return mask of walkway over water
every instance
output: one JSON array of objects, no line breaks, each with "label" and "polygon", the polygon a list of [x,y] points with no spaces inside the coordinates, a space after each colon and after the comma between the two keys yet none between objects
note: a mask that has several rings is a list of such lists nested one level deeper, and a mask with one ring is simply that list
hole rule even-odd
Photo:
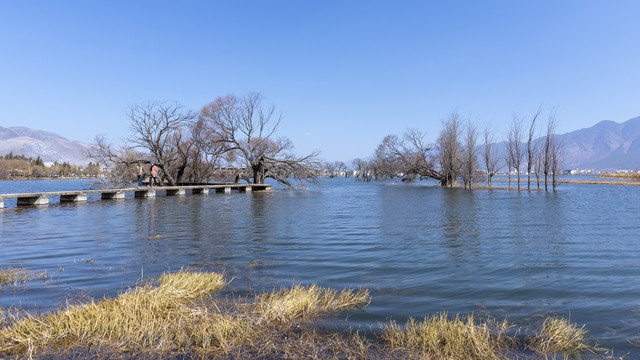
[{"label": "walkway over water", "polygon": [[0,194],[0,209],[4,208],[4,200],[8,198],[17,198],[17,206],[34,205],[47,205],[50,201],[49,197],[59,197],[59,202],[80,202],[87,201],[87,195],[95,193],[101,194],[100,198],[104,200],[111,199],[124,199],[126,193],[134,193],[134,197],[139,198],[144,198],[155,197],[158,191],[164,191],[165,196],[186,195],[188,190],[192,194],[207,194],[211,191],[223,193],[230,193],[232,189],[240,192],[265,191],[271,190],[271,185],[267,184],[216,184],[214,185],[167,186],[165,187],[140,187],[116,189],[86,190],[33,193]]}]

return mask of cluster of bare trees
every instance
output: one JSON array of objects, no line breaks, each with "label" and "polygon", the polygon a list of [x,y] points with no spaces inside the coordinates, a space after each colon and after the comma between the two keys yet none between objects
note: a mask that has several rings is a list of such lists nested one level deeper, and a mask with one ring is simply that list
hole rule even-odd
[{"label": "cluster of bare trees", "polygon": [[482,132],[475,123],[469,120],[464,121],[458,112],[453,112],[443,121],[441,130],[435,142],[431,144],[424,142],[425,134],[415,129],[408,129],[403,136],[389,135],[385,137],[375,151],[374,157],[368,161],[357,159],[354,163],[354,168],[361,179],[367,181],[373,178],[393,178],[400,175],[405,180],[430,178],[439,182],[441,186],[453,186],[457,184],[470,188],[486,175],[488,186],[492,186],[492,179],[501,170],[508,174],[509,187],[511,187],[511,175],[516,174],[517,189],[520,190],[522,174],[527,173],[527,189],[531,191],[531,174],[535,175],[540,189],[539,176],[543,174],[546,191],[549,175],[555,190],[561,162],[561,147],[554,134],[557,126],[555,110],[550,111],[545,134],[536,140],[536,128],[543,109],[538,109],[525,129],[525,119],[514,116],[504,146],[496,142],[496,138],[490,126],[486,126]]},{"label": "cluster of bare trees", "polygon": [[333,178],[339,176],[344,173],[345,177],[348,176],[347,169],[348,171],[348,169],[345,163],[341,161],[335,161],[333,162],[325,162],[323,167],[322,170],[323,170],[325,175],[331,178]]},{"label": "cluster of bare trees", "polygon": [[292,142],[284,137],[275,137],[282,117],[272,105],[264,104],[264,97],[258,93],[250,93],[240,97],[229,95],[216,98],[197,113],[188,110],[176,103],[156,103],[131,106],[128,115],[130,126],[130,136],[124,145],[117,148],[107,143],[104,137],[96,137],[97,149],[89,155],[110,169],[108,176],[110,185],[121,185],[132,182],[137,174],[136,167],[139,161],[147,164],[154,162],[160,169],[161,182],[171,185],[182,183],[201,183],[213,180],[231,180],[237,182],[241,179],[255,183],[263,183],[268,177],[289,186],[293,186],[289,179],[314,179],[318,165],[316,152],[301,157],[294,155]]}]

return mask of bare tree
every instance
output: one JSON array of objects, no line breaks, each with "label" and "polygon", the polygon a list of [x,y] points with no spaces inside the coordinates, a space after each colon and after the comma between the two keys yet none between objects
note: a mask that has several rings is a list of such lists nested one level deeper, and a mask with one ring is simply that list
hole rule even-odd
[{"label": "bare tree", "polygon": [[354,159],[352,165],[356,172],[355,177],[356,180],[367,182],[371,181],[373,177],[373,172],[372,165],[373,163],[370,159],[369,161],[358,158]]},{"label": "bare tree", "polygon": [[483,134],[484,144],[484,153],[483,153],[485,169],[487,173],[487,178],[488,186],[491,187],[492,185],[492,178],[497,172],[498,168],[498,164],[499,158],[495,144],[493,132],[487,124],[484,130]]},{"label": "bare tree", "polygon": [[346,165],[341,161],[335,161],[333,162],[324,162],[323,164],[323,168],[325,172],[325,174],[331,178],[333,178],[340,175],[340,174],[346,170]]},{"label": "bare tree", "polygon": [[534,159],[535,173],[537,185],[537,188],[539,191],[540,187],[540,175],[542,172],[544,160],[544,155],[543,148],[544,148],[540,142],[541,141],[536,141],[534,145]]},{"label": "bare tree", "polygon": [[[554,168],[558,167],[558,165],[554,160],[558,160],[560,154],[556,154],[559,150],[555,142],[555,130],[557,125],[556,118],[556,110],[554,108],[549,114],[547,124],[547,129],[544,141],[543,150],[543,167],[545,187],[545,191],[548,191],[548,176],[553,173]],[[555,175],[553,175],[554,185],[555,187]]]},{"label": "bare tree", "polygon": [[374,155],[374,159],[377,175],[381,178],[393,178],[404,172],[402,161],[402,158],[397,150],[399,140],[396,135],[386,135],[376,149]]},{"label": "bare tree", "polygon": [[558,184],[558,179],[561,171],[562,155],[562,145],[555,136],[553,136],[551,142],[552,143],[551,147],[552,165],[551,167],[552,171],[552,178],[553,190],[555,191]]},{"label": "bare tree", "polygon": [[104,174],[104,181],[98,186],[105,187],[120,187],[129,185],[135,180],[137,175],[136,166],[139,161],[149,163],[145,154],[141,153],[130,147],[122,146],[117,148],[107,142],[104,136],[97,135],[95,139],[96,147],[88,152],[88,157],[95,159],[97,163],[108,169]]},{"label": "bare tree", "polygon": [[256,184],[263,184],[266,178],[271,178],[292,188],[289,178],[304,179],[315,179],[319,163],[316,152],[300,157],[292,154],[293,144],[288,138],[274,136],[282,119],[281,114],[276,114],[274,105],[267,106],[263,103],[264,97],[258,93],[250,93],[240,98],[232,95],[217,98],[202,108],[199,118],[207,124],[210,134],[217,143],[223,146],[226,152],[233,152],[237,158],[236,164],[240,166],[248,166],[251,170],[251,175],[241,174],[247,181],[251,180]]},{"label": "bare tree", "polygon": [[201,121],[196,121],[194,113],[185,109],[177,103],[150,103],[131,106],[128,113],[131,134],[126,145],[116,148],[107,143],[106,139],[100,136],[96,137],[97,149],[88,154],[109,169],[108,179],[112,186],[121,186],[128,177],[128,173],[135,172],[135,166],[139,160],[146,164],[153,162],[162,170],[161,177],[165,183],[172,185],[182,182],[187,179],[191,182],[204,182],[213,177],[226,150],[210,138],[206,128]]},{"label": "bare tree", "polygon": [[190,182],[207,182],[212,178],[219,178],[225,176],[224,172],[220,171],[220,168],[233,162],[235,159],[232,152],[227,152],[224,144],[218,141],[213,134],[211,134],[205,122],[201,119],[197,119],[189,125],[191,136],[188,148],[188,152],[181,151],[183,158],[189,159],[188,163],[190,170],[186,175]]},{"label": "bare tree", "polygon": [[506,144],[505,161],[507,169],[508,181],[508,188],[511,189],[511,171],[514,166],[515,160],[514,161],[515,154],[513,141],[512,143],[511,138],[511,133],[509,133],[508,138],[507,144]]},{"label": "bare tree", "polygon": [[531,190],[530,184],[531,178],[531,171],[533,167],[535,160],[535,153],[532,142],[535,132],[536,121],[540,114],[542,110],[540,107],[537,111],[531,121],[528,134],[527,147],[527,174],[528,178],[527,180],[528,190]]},{"label": "bare tree", "polygon": [[512,166],[516,172],[517,178],[517,189],[520,190],[520,178],[521,166],[524,153],[522,148],[523,126],[523,120],[514,115],[511,127],[509,132],[508,139],[509,146],[508,147],[510,160]]},{"label": "bare tree", "polygon": [[[424,141],[425,134],[415,129],[408,129],[402,138],[395,135],[386,136],[376,150],[376,159],[382,160],[376,164],[383,164],[389,168],[391,173],[398,173],[402,172],[405,176],[403,180],[419,178],[431,178],[439,181],[441,186],[453,186],[455,181],[462,175],[462,163],[463,149],[460,142],[461,126],[461,118],[457,112],[453,112],[443,123],[443,127],[435,145],[429,144]],[[474,133],[474,140],[477,141],[477,129]],[[379,173],[382,171],[376,169]]]},{"label": "bare tree", "polygon": [[437,146],[439,154],[438,159],[442,185],[453,187],[455,181],[461,173],[461,159],[462,148],[459,139],[461,127],[461,116],[456,112],[452,112],[447,119],[443,123],[443,127],[437,140]]},{"label": "bare tree", "polygon": [[477,145],[478,133],[477,126],[469,120],[468,121],[464,133],[464,147],[462,152],[461,165],[462,170],[461,175],[465,188],[471,189],[479,168],[477,156]]},{"label": "bare tree", "polygon": [[345,163],[341,161],[337,161],[333,163],[335,164],[334,165],[338,175],[343,174],[346,176],[347,167]]},{"label": "bare tree", "polygon": [[431,178],[440,181],[441,185],[446,186],[447,184],[441,172],[436,169],[437,157],[434,146],[429,144],[425,143],[424,138],[425,134],[415,129],[409,129],[405,133],[402,139],[394,135],[389,135],[384,138],[377,151],[380,156],[387,158],[389,162],[393,164],[395,170],[404,174],[403,180],[412,180],[416,178]]},{"label": "bare tree", "polygon": [[184,155],[188,152],[183,143],[183,134],[187,125],[195,118],[195,114],[186,110],[180,105],[176,103],[149,103],[132,106],[129,110],[130,129],[133,135],[128,139],[134,146],[148,151],[152,159],[155,159],[156,165],[163,171],[162,178],[172,186],[176,183],[176,178],[183,172],[188,162]]},{"label": "bare tree", "polygon": [[[548,160],[544,161],[549,163],[549,170],[551,170],[553,191],[555,191],[558,184],[558,179],[561,170],[562,156],[562,145],[555,135],[557,124],[556,112],[555,109],[549,115],[545,145],[548,155]],[[545,177],[545,190],[547,189],[546,182],[546,174]]]}]

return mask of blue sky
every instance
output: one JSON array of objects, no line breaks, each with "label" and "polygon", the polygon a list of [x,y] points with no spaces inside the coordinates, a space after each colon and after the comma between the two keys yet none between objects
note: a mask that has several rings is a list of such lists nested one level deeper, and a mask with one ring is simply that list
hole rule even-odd
[{"label": "blue sky", "polygon": [[604,119],[622,122],[640,114],[640,1],[298,1],[18,1],[0,0],[0,127],[23,126],[56,132],[69,139],[90,142],[100,133],[115,143],[128,136],[127,107],[138,103],[173,100],[196,112],[215,97],[228,94],[243,95],[250,91],[260,92],[282,112],[284,119],[278,134],[289,137],[300,154],[320,149],[323,159],[349,161],[354,158],[370,156],[386,134],[401,134],[408,128],[424,129],[430,142],[437,136],[442,120],[454,110],[479,123],[491,123],[498,137],[503,137],[514,114],[528,119],[540,105],[545,111],[556,106],[560,133],[588,127]]}]

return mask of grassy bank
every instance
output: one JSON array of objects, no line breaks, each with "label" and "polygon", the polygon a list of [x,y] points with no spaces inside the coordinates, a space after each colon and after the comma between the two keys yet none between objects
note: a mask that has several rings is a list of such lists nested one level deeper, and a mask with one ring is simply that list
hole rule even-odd
[{"label": "grassy bank", "polygon": [[640,182],[640,172],[635,171],[637,172],[620,172],[606,173],[602,173],[597,176],[600,178],[610,178],[623,179],[630,180],[636,182]]},{"label": "grassy bank", "polygon": [[131,289],[114,298],[67,306],[52,314],[29,315],[0,324],[0,357],[19,358],[163,358],[209,358],[238,359],[242,358],[285,359],[309,358],[326,359],[536,359],[600,357],[595,346],[590,344],[583,329],[563,319],[548,319],[536,332],[524,334],[508,323],[466,316],[440,314],[419,320],[410,319],[404,326],[391,321],[380,325],[380,329],[367,336],[355,331],[339,332],[324,329],[317,320],[341,312],[365,309],[371,299],[368,291],[350,289],[339,291],[320,287],[316,285],[285,288],[245,298],[215,296],[228,282],[217,273],[180,271],[164,274],[153,283]]}]

